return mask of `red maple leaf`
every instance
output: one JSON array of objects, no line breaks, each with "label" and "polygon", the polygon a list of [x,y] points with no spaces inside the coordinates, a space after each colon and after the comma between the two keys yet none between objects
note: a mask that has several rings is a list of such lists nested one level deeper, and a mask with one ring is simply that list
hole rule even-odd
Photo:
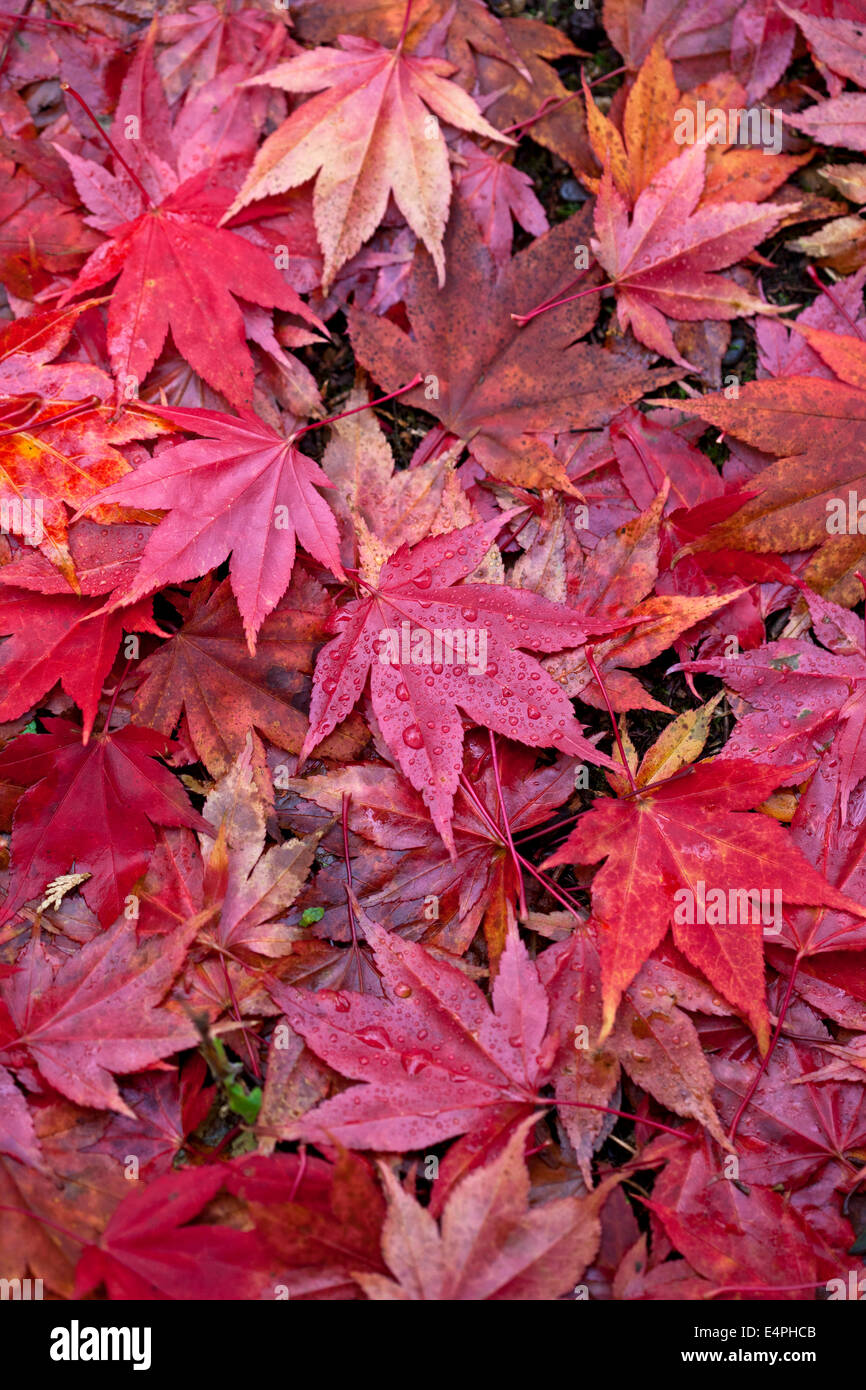
[{"label": "red maple leaf", "polygon": [[269,72],[250,79],[251,84],[265,84],[295,93],[314,92],[263,145],[230,212],[236,212],[250,201],[279,193],[315,178],[314,213],[318,237],[325,256],[324,286],[327,291],[340,267],[357,252],[382,221],[390,193],[416,235],[424,241],[436,263],[440,284],[446,279],[442,244],[451,194],[448,149],[437,119],[487,138],[513,144],[485,120],[472,98],[449,79],[453,64],[404,52],[404,34],[393,51],[371,40],[341,34],[338,49],[320,48],[301,54]]},{"label": "red maple leaf", "polygon": [[49,1085],[79,1104],[135,1116],[121,1096],[112,1074],[144,1069],[172,1053],[195,1043],[196,1030],[182,1014],[159,1007],[183,961],[194,929],[177,932],[168,944],[154,937],[143,947],[136,946],[134,922],[121,920],[109,931],[98,936],[55,968],[39,940],[30,941],[19,957],[17,974],[0,985],[3,1005],[0,1015],[0,1052],[11,1070],[33,1062]]},{"label": "red maple leaf", "polygon": [[123,612],[104,612],[104,602],[97,597],[134,574],[144,539],[144,528],[118,524],[107,529],[86,521],[69,531],[70,551],[82,596],[72,594],[65,580],[40,552],[20,553],[12,563],[0,569],[0,631],[10,637],[0,648],[0,672],[6,684],[0,699],[0,720],[13,720],[35,705],[57,681],[82,710],[84,742],[89,738],[97,712],[102,687],[114,661],[123,632],[147,632],[163,635],[151,616],[149,603],[141,603]]},{"label": "red maple leaf", "polygon": [[411,550],[403,545],[384,565],[375,584],[362,581],[368,596],[345,605],[336,616],[343,630],[319,653],[303,759],[344,719],[358,699],[370,669],[373,707],[385,738],[405,775],[422,795],[446,844],[453,851],[452,806],[462,762],[463,727],[458,708],[474,721],[531,746],[551,745],[606,766],[610,761],[585,739],[566,695],[541,666],[520,648],[536,651],[578,646],[590,632],[610,631],[619,624],[589,617],[526,591],[498,585],[462,583],[480,563],[506,517],[423,540]]},{"label": "red maple leaf", "polygon": [[57,145],[71,169],[80,196],[93,213],[88,221],[109,238],[90,255],[73,284],[61,295],[60,305],[119,276],[111,297],[108,316],[108,350],[114,372],[120,378],[121,396],[135,395],[163,348],[169,328],[179,351],[206,382],[239,408],[252,404],[253,366],[238,298],[263,307],[289,310],[323,332],[325,328],[275,267],[273,260],[260,248],[218,225],[233,198],[232,176],[207,167],[184,179],[172,167],[178,156],[171,138],[171,116],[155,71],[149,43],[143,43],[126,81],[114,119],[121,124],[128,113],[142,125],[152,147],[141,144],[137,171],[114,147],[116,173]]},{"label": "red maple leaf", "polygon": [[232,1299],[257,1297],[268,1278],[268,1252],[257,1233],[193,1221],[222,1188],[227,1171],[219,1164],[159,1176],[141,1190],[133,1190],[115,1212],[97,1244],[85,1247],[75,1271],[75,1295],[80,1299],[103,1283],[111,1299]]},{"label": "red maple leaf", "polygon": [[259,1232],[281,1263],[280,1281],[290,1297],[333,1299],[359,1298],[359,1287],[352,1275],[365,1272],[384,1274],[385,1268],[380,1251],[381,1230],[386,1206],[369,1159],[341,1148],[334,1164],[313,1156],[293,1154],[251,1155],[236,1161],[225,1177],[228,1190],[244,1199]]},{"label": "red maple leaf", "polygon": [[[644,1276],[646,1245],[644,1237],[636,1266],[639,1275],[624,1296],[697,1300],[723,1295],[753,1299],[799,1299],[813,1297],[829,1276],[837,1275],[845,1269],[843,1258],[835,1257],[811,1208],[798,1209],[781,1194],[766,1186],[751,1186],[726,1180],[708,1145],[689,1147],[674,1140],[675,1148],[646,1205],[660,1221],[663,1231],[684,1260],[657,1264]],[[830,1215],[833,1237],[842,1245],[846,1239],[847,1223]]]},{"label": "red maple leaf", "polygon": [[382,1234],[382,1248],[394,1280],[375,1274],[358,1273],[358,1281],[370,1299],[418,1301],[554,1300],[573,1288],[596,1252],[600,1235],[598,1211],[610,1188],[583,1199],[569,1196],[532,1208],[528,1206],[530,1184],[523,1157],[529,1121],[523,1121],[502,1152],[485,1167],[465,1177],[450,1196],[443,1212],[441,1233],[432,1214],[405,1192],[390,1170],[383,1165],[382,1178],[390,1203]]},{"label": "red maple leaf", "polygon": [[[490,958],[495,966],[510,930],[517,922],[518,871],[510,851],[504,816],[514,838],[545,822],[574,791],[576,763],[562,756],[553,765],[537,767],[534,753],[511,742],[501,742],[495,768],[488,734],[474,730],[466,736],[462,791],[457,800],[452,828],[456,858],[450,856],[422,800],[396,769],[372,763],[360,763],[324,774],[289,780],[287,790],[305,801],[279,804],[293,823],[323,825],[327,817],[311,815],[311,802],[332,816],[342,813],[343,797],[348,797],[347,824],[356,848],[352,860],[353,887],[365,909],[390,930],[424,925],[424,939],[458,955],[467,949],[482,922]],[[298,907],[327,905],[315,934],[330,940],[349,941],[351,928],[345,913],[345,864],[339,861],[322,868]],[[342,847],[339,828],[335,826],[324,843],[339,853]],[[430,921],[431,894],[436,906],[435,919]]]},{"label": "red maple leaf", "polygon": [[675,943],[717,988],[749,1017],[764,1051],[769,1041],[763,965],[763,918],[757,921],[752,898],[742,914],[738,900],[715,906],[705,893],[778,893],[769,906],[808,902],[829,904],[864,917],[866,909],[839,893],[808,862],[782,827],[769,816],[743,814],[764,802],[777,787],[790,784],[809,770],[807,764],[780,770],[740,759],[696,764],[681,778],[674,777],[618,800],[597,800],[547,864],[605,862],[592,883],[593,911],[599,923],[604,1005],[603,1036],[611,1030],[622,993],[672,924]]},{"label": "red maple leaf", "polygon": [[360,914],[386,994],[382,998],[325,989],[314,993],[288,986],[271,985],[271,995],[310,1047],[336,1071],[361,1083],[330,1099],[284,1130],[284,1137],[302,1137],[319,1143],[402,1151],[487,1126],[502,1115],[509,1130],[538,1105],[537,1094],[550,1069],[556,1040],[547,1038],[548,999],[523,944],[514,934],[507,943],[493,989],[493,1012],[479,988],[460,971],[414,943],[397,938]]},{"label": "red maple leaf", "polygon": [[8,921],[28,899],[40,894],[55,876],[75,870],[91,875],[81,889],[86,901],[106,927],[119,917],[127,894],[146,868],[155,842],[154,825],[184,825],[211,834],[211,827],[192,809],[182,785],[154,759],[172,752],[172,742],[151,729],[129,725],[114,731],[105,730],[84,745],[79,728],[65,719],[45,719],[46,734],[23,734],[0,753],[0,777],[29,788],[18,803],[12,838],[12,873],[7,897],[0,910],[0,923]]},{"label": "red maple leaf", "polygon": [[308,552],[339,577],[344,577],[339,555],[339,537],[335,518],[316,489],[334,487],[322,469],[289,440],[250,412],[237,419],[214,411],[158,408],[157,414],[203,438],[162,449],[116,486],[109,487],[92,498],[87,508],[112,502],[142,508],[160,508],[170,513],[149,538],[136,577],[113,599],[116,605],[127,604],[166,584],[196,577],[219,565],[231,554],[230,575],[251,653],[263,621],[276,606],[291,581],[297,536]]}]

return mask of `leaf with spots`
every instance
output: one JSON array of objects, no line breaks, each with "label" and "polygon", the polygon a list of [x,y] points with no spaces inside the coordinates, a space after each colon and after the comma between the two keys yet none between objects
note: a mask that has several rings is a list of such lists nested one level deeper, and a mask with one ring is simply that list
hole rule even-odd
[{"label": "leaf with spots", "polygon": [[[574,248],[588,240],[591,223],[587,211],[565,220],[513,257],[500,273],[469,209],[457,198],[444,242],[449,272],[444,289],[438,285],[433,261],[426,253],[417,253],[405,295],[411,338],[390,319],[353,307],[348,314],[349,332],[357,358],[379,384],[391,392],[420,372],[425,382],[402,399],[435,415],[447,431],[466,442],[474,460],[494,477],[525,487],[555,487],[573,495],[577,492],[543,432],[598,427],[657,383],[660,387],[681,374],[678,370],[652,369],[581,340],[592,328],[598,316],[598,296],[590,295],[551,310],[521,328],[512,316],[567,294],[575,279]],[[601,278],[594,269],[581,284],[596,285]]]},{"label": "leaf with spots", "polygon": [[813,631],[824,647],[811,640],[784,638],[740,654],[740,659],[718,658],[683,663],[683,670],[716,675],[746,703],[740,704],[738,723],[721,754],[725,758],[751,757],[780,767],[816,755],[832,740],[832,752],[840,767],[840,800],[842,820],[847,819],[850,797],[866,772],[866,656],[862,623],[849,612],[804,587],[804,595],[813,619]]},{"label": "leaf with spots", "polygon": [[534,652],[582,644],[589,631],[605,632],[619,625],[602,618],[593,618],[529,592],[500,585],[461,583],[477,568],[504,522],[504,517],[426,539],[410,549],[404,545],[386,561],[374,583],[362,580],[364,596],[341,607],[334,619],[339,634],[322,651],[317,660],[308,731],[301,756],[306,758],[355,706],[369,673],[373,706],[383,734],[402,771],[421,794],[443,839],[453,853],[452,819],[454,794],[461,770],[463,741],[461,710],[474,722],[534,747],[549,745],[608,766],[610,761],[585,739],[564,691],[523,648]]},{"label": "leaf with spots", "polygon": [[727,1057],[712,1058],[712,1066],[717,1080],[720,1112],[729,1124],[755,1081],[757,1086],[739,1124],[742,1181],[770,1186],[781,1181],[793,1191],[828,1171],[840,1183],[866,1160],[866,1108],[863,1104],[863,1087],[860,1081],[813,1079],[832,1057],[822,1048],[832,1039],[817,1016],[806,1016],[805,1026],[815,1041],[781,1039],[760,1078],[756,1076],[758,1061]]},{"label": "leaf with spots", "polygon": [[532,1113],[551,1065],[555,1041],[548,1036],[548,1001],[535,966],[515,933],[509,938],[492,991],[492,1011],[482,991],[460,969],[433,955],[422,946],[390,934],[361,913],[361,922],[381,976],[384,998],[327,989],[313,993],[290,986],[271,985],[271,995],[310,1048],[340,1074],[358,1083],[323,1103],[283,1130],[282,1137],[392,1151],[414,1149],[486,1126],[497,1112],[508,1111],[510,1126]]}]

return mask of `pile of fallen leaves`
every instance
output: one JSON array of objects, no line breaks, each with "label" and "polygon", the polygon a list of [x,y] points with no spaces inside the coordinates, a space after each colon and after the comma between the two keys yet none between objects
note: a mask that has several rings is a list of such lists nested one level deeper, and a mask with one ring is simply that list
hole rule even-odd
[{"label": "pile of fallen leaves", "polygon": [[472,0],[35,0],[0,0],[0,1014],[0,1277],[41,1279],[52,1298],[814,1300],[855,1296],[866,1250],[866,416],[866,32],[862,0],[617,0],[534,9]]}]

